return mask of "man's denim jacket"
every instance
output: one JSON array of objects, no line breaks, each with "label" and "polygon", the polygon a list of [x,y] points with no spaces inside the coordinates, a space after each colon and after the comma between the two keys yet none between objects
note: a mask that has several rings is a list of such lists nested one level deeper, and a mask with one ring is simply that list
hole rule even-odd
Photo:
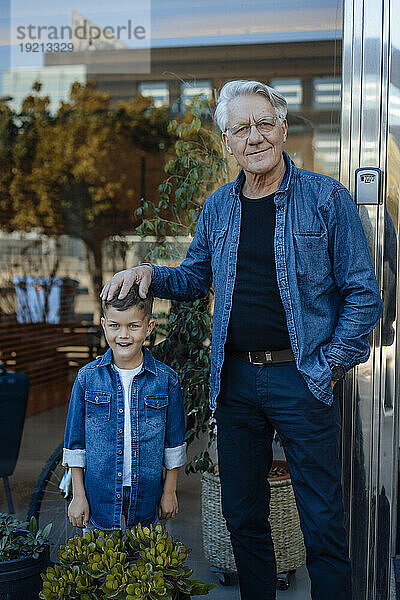
[{"label": "man's denim jacket", "polygon": [[[312,393],[320,400],[329,405],[334,400],[331,385],[331,365],[340,364],[347,370],[367,360],[370,352],[368,335],[376,325],[382,313],[382,303],[362,224],[354,201],[345,187],[332,178],[297,168],[285,152],[286,172],[279,189],[275,194],[276,214],[274,246],[277,280],[286,315],[288,330],[296,364]],[[179,267],[161,267],[153,265],[152,288],[157,297],[190,301],[206,295],[213,281],[215,292],[212,340],[210,406],[214,410],[220,387],[220,377],[235,282],[241,219],[240,191],[245,177],[242,170],[235,181],[223,185],[207,198],[199,218],[195,235],[184,260]]]},{"label": "man's denim jacket", "polygon": [[[80,369],[73,387],[68,413],[64,442],[63,465],[71,467],[85,467],[85,489],[90,508],[90,521],[94,526],[105,530],[120,529],[121,521],[123,493],[124,403],[124,391],[118,372],[113,368],[111,348],[104,355]],[[156,360],[147,349],[143,348],[144,358],[142,369],[133,380],[131,390],[131,448],[132,464],[131,495],[127,526],[131,526],[139,522],[146,526],[157,519],[157,508],[163,490],[162,466],[171,469],[182,466],[186,462],[185,419],[180,382],[176,372],[166,365]]]}]

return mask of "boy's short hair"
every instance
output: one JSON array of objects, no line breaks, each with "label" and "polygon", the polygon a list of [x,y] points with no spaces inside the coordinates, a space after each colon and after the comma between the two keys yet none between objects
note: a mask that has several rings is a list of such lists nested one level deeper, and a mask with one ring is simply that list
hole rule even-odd
[{"label": "boy's short hair", "polygon": [[115,293],[111,300],[102,300],[102,307],[103,315],[106,316],[106,311],[109,306],[111,306],[121,311],[127,310],[132,307],[136,307],[139,309],[144,311],[145,315],[151,317],[153,305],[154,295],[151,288],[148,290],[146,298],[141,298],[139,294],[139,285],[135,282],[128,292],[128,294],[122,299],[118,299],[120,287]]}]

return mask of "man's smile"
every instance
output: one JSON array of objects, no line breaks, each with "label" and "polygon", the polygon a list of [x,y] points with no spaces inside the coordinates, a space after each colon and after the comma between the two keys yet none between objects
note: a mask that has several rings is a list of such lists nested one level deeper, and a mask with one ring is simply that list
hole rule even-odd
[{"label": "man's smile", "polygon": [[272,148],[269,148],[271,147],[267,148],[253,152],[245,154],[247,155],[245,156],[249,156],[259,154],[264,152]]}]

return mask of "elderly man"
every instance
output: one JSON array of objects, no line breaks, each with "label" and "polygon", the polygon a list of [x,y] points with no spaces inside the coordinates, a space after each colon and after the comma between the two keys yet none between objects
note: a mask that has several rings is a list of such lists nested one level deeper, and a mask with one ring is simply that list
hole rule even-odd
[{"label": "elderly man", "polygon": [[283,149],[287,136],[287,105],[284,97],[268,86],[256,81],[231,81],[222,87],[215,114],[228,152],[233,155],[242,168],[236,180],[221,187],[207,198],[185,260],[177,268],[143,265],[118,273],[105,285],[101,296],[110,298],[121,285],[121,298],[136,280],[144,297],[150,285],[158,297],[190,301],[205,295],[213,281],[215,292],[212,344],[211,405],[217,420],[219,465],[222,488],[222,504],[233,547],[242,600],[271,600],[276,598],[276,565],[268,518],[270,492],[267,477],[272,461],[272,442],[275,429],[283,443],[298,506],[307,554],[307,566],[311,581],[311,595],[314,600],[351,600],[351,573],[343,515],[343,505],[340,478],[340,405],[332,387],[353,367],[369,357],[368,335],[381,317],[382,304],[362,225],[354,202],[346,189],[334,179],[297,168]]}]

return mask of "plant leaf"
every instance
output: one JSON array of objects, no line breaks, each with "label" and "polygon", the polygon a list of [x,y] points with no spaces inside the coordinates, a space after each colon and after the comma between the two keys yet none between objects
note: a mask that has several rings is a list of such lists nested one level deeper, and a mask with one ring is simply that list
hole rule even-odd
[{"label": "plant leaf", "polygon": [[52,528],[52,523],[48,523],[44,528],[42,532],[42,536],[44,540],[48,539],[49,536]]}]

